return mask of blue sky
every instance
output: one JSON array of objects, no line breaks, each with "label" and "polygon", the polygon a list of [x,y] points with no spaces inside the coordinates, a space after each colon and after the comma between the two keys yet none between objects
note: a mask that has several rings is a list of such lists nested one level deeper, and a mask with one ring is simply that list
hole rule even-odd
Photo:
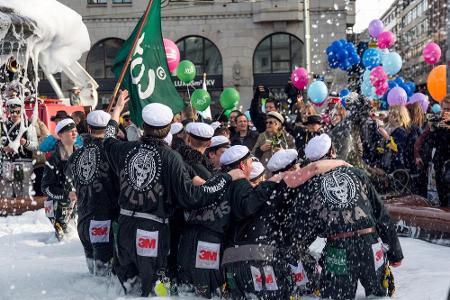
[{"label": "blue sky", "polygon": [[354,28],[354,32],[360,32],[366,28],[367,28],[370,21],[381,16],[389,7],[395,0],[356,0],[356,22]]}]

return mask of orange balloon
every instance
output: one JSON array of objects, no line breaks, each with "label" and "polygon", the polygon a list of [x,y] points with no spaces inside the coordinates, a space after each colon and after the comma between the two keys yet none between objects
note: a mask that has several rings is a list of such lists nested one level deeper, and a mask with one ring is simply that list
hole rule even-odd
[{"label": "orange balloon", "polygon": [[447,93],[446,76],[446,65],[440,65],[436,67],[429,73],[427,81],[427,87],[430,94],[434,100],[438,102],[442,102],[444,99]]}]

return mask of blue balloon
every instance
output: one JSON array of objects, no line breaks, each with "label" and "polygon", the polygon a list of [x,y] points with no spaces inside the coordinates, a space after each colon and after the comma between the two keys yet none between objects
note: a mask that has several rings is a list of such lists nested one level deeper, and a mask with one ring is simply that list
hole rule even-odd
[{"label": "blue balloon", "polygon": [[378,49],[370,48],[363,53],[363,57],[362,60],[365,67],[370,70],[377,66],[381,65],[381,59],[378,51],[376,50]]},{"label": "blue balloon", "polygon": [[408,85],[409,88],[412,94],[413,93],[416,91],[416,86],[414,82],[409,82],[405,84]]},{"label": "blue balloon", "polygon": [[349,95],[350,91],[347,89],[342,89],[340,92],[339,96],[341,97],[339,98],[343,98]]},{"label": "blue balloon", "polygon": [[251,120],[250,111],[245,111],[244,114],[246,116],[247,120]]},{"label": "blue balloon", "polygon": [[351,55],[348,60],[349,61],[351,65],[359,64],[360,62],[360,57],[357,55]]},{"label": "blue balloon", "polygon": [[328,91],[327,87],[323,81],[314,81],[308,88],[307,94],[309,99],[314,103],[320,103],[322,102],[326,99],[328,95]]},{"label": "blue balloon", "polygon": [[334,52],[334,50],[332,46],[330,46],[326,48],[326,53],[329,57],[330,54]]},{"label": "blue balloon", "polygon": [[361,91],[364,96],[368,97],[372,97],[372,96],[374,92],[374,87],[369,83],[371,82],[363,81],[362,85],[361,86]]},{"label": "blue balloon", "polygon": [[348,56],[348,52],[346,50],[340,49],[336,54],[337,58],[342,62],[342,61],[346,60],[347,56]]},{"label": "blue balloon", "polygon": [[394,52],[389,53],[382,56],[382,60],[383,68],[386,73],[391,76],[396,74],[401,70],[403,61],[401,57],[398,53]]},{"label": "blue balloon", "polygon": [[398,86],[398,84],[393,80],[388,80],[388,82],[389,90],[393,88]]},{"label": "blue balloon", "polygon": [[352,64],[347,60],[344,60],[339,63],[339,68],[343,70],[347,70],[351,68]]},{"label": "blue balloon", "polygon": [[395,81],[399,86],[402,86],[405,82],[403,78],[399,76],[399,77],[396,78]]},{"label": "blue balloon", "polygon": [[363,74],[363,81],[370,81],[370,70],[368,69],[366,69]]},{"label": "blue balloon", "polygon": [[437,114],[438,113],[442,112],[441,111],[441,106],[438,104],[434,104],[432,107],[432,112]]},{"label": "blue balloon", "polygon": [[335,60],[330,62],[329,60],[329,66],[333,69],[335,69],[339,67],[339,61]]}]

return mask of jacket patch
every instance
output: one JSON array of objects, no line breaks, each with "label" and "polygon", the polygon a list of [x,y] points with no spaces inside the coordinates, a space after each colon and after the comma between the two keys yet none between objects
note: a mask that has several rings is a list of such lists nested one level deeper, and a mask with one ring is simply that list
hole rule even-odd
[{"label": "jacket patch", "polygon": [[323,180],[321,182],[321,189],[324,195],[324,201],[326,201],[333,206],[335,206],[340,209],[350,207],[356,202],[356,185],[353,179],[348,174],[338,171],[333,171],[323,176]]},{"label": "jacket patch", "polygon": [[142,144],[141,146],[134,148],[138,151],[132,151],[126,159],[126,169],[128,182],[132,186],[134,190],[141,191],[139,192],[147,191],[153,188],[154,183],[158,180],[161,174],[161,160],[159,152],[151,145]]}]

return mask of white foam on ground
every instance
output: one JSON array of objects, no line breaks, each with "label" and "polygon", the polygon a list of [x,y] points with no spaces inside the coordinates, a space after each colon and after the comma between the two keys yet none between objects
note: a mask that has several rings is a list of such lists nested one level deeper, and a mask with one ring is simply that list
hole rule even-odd
[{"label": "white foam on ground", "polygon": [[[118,282],[101,278],[95,278],[88,274],[82,247],[76,233],[72,234],[63,242],[59,243],[55,240],[52,226],[46,217],[43,209],[35,212],[28,212],[20,216],[0,218],[0,299],[28,299],[32,300],[57,299],[101,299],[108,300],[119,299],[128,300],[132,298],[121,295]],[[397,292],[396,299],[405,300],[445,300],[449,291],[450,283],[450,248],[408,238],[400,238],[405,258],[401,267],[394,269]],[[310,247],[316,251],[320,251],[324,244],[323,240],[318,240]],[[357,299],[365,299],[363,290],[359,286]],[[178,297],[184,299],[196,299],[193,297]],[[301,298],[307,300],[318,299],[310,297]],[[151,298],[155,299],[171,299],[169,298]],[[392,298],[382,298],[387,300]]]}]

